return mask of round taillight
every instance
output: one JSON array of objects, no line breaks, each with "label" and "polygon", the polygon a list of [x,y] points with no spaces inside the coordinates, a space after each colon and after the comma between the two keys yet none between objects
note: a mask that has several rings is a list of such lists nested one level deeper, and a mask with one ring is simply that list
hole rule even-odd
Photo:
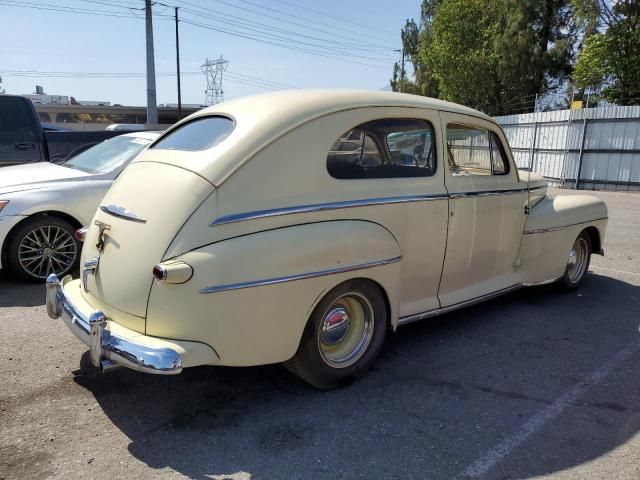
[{"label": "round taillight", "polygon": [[154,277],[158,280],[165,280],[167,276],[167,272],[166,268],[160,265],[155,265],[153,268],[153,273]]},{"label": "round taillight", "polygon": [[80,242],[84,242],[85,240],[88,229],[89,228],[84,227],[77,230],[76,231],[74,237]]}]

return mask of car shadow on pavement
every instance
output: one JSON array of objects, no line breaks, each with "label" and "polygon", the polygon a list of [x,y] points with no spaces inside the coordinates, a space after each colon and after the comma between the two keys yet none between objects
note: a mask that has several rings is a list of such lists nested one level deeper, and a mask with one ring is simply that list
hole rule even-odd
[{"label": "car shadow on pavement", "polygon": [[44,305],[45,301],[45,287],[43,283],[38,284],[25,282],[9,277],[9,275],[0,270],[0,307],[30,307]]},{"label": "car shadow on pavement", "polygon": [[74,374],[76,383],[90,391],[111,421],[130,439],[129,452],[153,469],[169,467],[191,478],[227,478],[245,471],[234,478],[461,478],[521,479],[558,472],[598,458],[624,444],[640,430],[640,393],[637,379],[640,350],[638,326],[640,319],[640,286],[592,273],[579,291],[561,295],[550,287],[523,289],[502,298],[402,328],[389,337],[381,359],[363,379],[337,391],[320,392],[308,387],[279,366],[243,368],[207,367],[188,369],[176,377],[150,376],[122,369],[104,375],[84,366]]}]

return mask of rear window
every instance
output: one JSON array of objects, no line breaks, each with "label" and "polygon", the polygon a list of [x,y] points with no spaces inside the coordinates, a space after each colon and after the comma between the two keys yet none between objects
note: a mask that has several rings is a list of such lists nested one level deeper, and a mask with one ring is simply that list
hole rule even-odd
[{"label": "rear window", "polygon": [[153,144],[151,148],[156,149],[198,151],[209,149],[220,143],[229,136],[235,127],[235,123],[230,119],[226,117],[216,116],[200,117],[182,125],[161,138],[160,140]]}]

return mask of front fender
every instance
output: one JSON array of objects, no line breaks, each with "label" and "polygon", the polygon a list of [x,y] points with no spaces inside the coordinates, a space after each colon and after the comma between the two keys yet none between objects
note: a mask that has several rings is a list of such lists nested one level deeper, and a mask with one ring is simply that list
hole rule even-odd
[{"label": "front fender", "polygon": [[223,365],[250,365],[279,362],[290,359],[297,349],[304,327],[314,307],[325,292],[344,281],[355,278],[368,278],[379,284],[386,294],[392,319],[397,318],[401,250],[397,242],[388,230],[372,222],[345,220],[299,225],[255,233],[221,241],[186,253],[171,260],[185,262],[193,268],[193,277],[184,284],[171,284],[155,281],[151,291],[146,325],[147,334],[166,338],[187,339],[205,342],[216,350]]},{"label": "front fender", "polygon": [[607,218],[607,208],[605,203],[597,197],[589,195],[560,195],[558,196],[548,196],[535,205],[527,219],[525,227],[525,232],[534,232],[538,231],[565,227],[595,221]]},{"label": "front fender", "polygon": [[569,253],[576,238],[583,230],[587,230],[592,237],[592,246],[597,249],[592,253],[599,253],[594,241],[600,246],[604,243],[607,220],[607,208],[605,203],[597,197],[586,195],[563,195],[554,197],[549,196],[540,201],[532,210],[527,219],[525,226],[521,251],[522,283],[529,284],[543,283],[556,279],[564,274]]}]

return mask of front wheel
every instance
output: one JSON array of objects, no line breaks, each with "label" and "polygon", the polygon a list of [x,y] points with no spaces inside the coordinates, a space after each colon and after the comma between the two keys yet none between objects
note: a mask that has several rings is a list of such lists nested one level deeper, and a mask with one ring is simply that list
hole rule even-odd
[{"label": "front wheel", "polygon": [[62,277],[77,267],[79,260],[80,245],[74,236],[75,228],[67,221],[51,216],[44,215],[29,219],[20,224],[12,234],[7,247],[7,264],[12,273],[24,280],[35,282],[43,282],[52,272]]},{"label": "front wheel", "polygon": [[388,315],[383,293],[377,285],[370,281],[358,279],[345,282],[328,292],[315,308],[305,328],[297,353],[285,365],[290,371],[315,387],[324,390],[336,388],[363,375],[375,361],[383,345],[388,324]]},{"label": "front wheel", "polygon": [[579,287],[583,280],[590,264],[591,248],[590,236],[584,230],[576,239],[569,254],[565,271],[558,284],[562,290],[569,291],[574,290]]}]

